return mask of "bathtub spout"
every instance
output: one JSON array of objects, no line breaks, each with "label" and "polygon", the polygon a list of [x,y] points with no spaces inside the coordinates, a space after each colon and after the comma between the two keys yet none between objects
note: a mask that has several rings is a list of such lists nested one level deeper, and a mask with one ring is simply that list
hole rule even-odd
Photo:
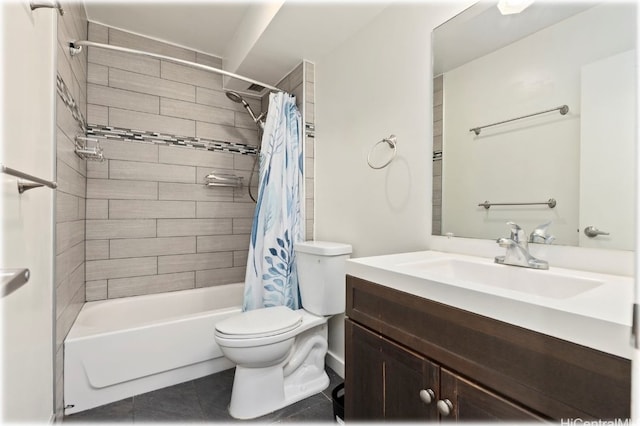
[{"label": "bathtub spout", "polygon": [[326,353],[328,348],[328,341],[322,336],[315,335],[305,341],[299,349],[294,351],[291,357],[283,369],[283,373],[284,377],[287,377],[299,368],[314,348],[318,348],[321,352]]}]

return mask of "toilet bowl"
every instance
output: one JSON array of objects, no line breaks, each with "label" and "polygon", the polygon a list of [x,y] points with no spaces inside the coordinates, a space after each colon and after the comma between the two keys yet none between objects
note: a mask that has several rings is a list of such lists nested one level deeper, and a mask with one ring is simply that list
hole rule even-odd
[{"label": "toilet bowl", "polygon": [[[294,311],[286,307],[272,307],[247,312],[255,322],[237,320],[238,327],[228,327],[229,322],[234,323],[241,315],[233,317],[216,327],[215,339],[225,356],[236,364],[236,368],[229,411],[231,416],[238,419],[252,419],[269,413],[324,390],[329,385],[329,379],[324,370],[324,359],[327,349],[327,319],[301,310]],[[273,317],[278,317],[286,326],[274,325],[274,330],[265,331],[263,335],[252,328],[252,324],[260,325],[263,330]],[[228,333],[233,328],[235,333]]]},{"label": "toilet bowl", "polygon": [[295,244],[300,291],[303,309],[295,310],[283,306],[263,308],[241,313],[216,324],[215,339],[225,356],[236,364],[236,368],[229,411],[231,416],[238,419],[252,419],[272,412],[323,391],[330,383],[324,368],[325,356],[328,348],[327,321],[330,315],[345,311],[345,262],[351,252],[351,246],[346,244],[322,242],[306,242]]}]

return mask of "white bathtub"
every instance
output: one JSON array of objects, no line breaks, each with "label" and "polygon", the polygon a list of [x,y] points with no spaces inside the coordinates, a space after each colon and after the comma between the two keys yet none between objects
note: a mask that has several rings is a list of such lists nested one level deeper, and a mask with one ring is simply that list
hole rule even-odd
[{"label": "white bathtub", "polygon": [[71,414],[142,393],[190,380],[234,367],[222,354],[214,339],[215,326],[216,322],[241,311],[244,284],[240,283],[220,286],[86,303],[81,310],[64,343],[64,394],[65,414]]}]

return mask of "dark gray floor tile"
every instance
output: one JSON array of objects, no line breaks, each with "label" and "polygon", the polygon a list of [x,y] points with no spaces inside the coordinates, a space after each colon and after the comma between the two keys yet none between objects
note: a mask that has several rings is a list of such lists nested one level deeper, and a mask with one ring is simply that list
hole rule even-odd
[{"label": "dark gray floor tile", "polygon": [[134,397],[134,421],[160,421],[163,417],[168,421],[202,421],[204,418],[194,383],[191,381],[139,395]]},{"label": "dark gray floor tile", "polygon": [[134,423],[160,423],[164,422],[171,423],[201,423],[205,421],[200,411],[194,413],[180,412],[182,413],[168,412],[160,410],[148,409],[137,409],[134,414]]},{"label": "dark gray floor tile", "polygon": [[[228,414],[228,405],[230,401],[235,369],[225,371],[173,386],[150,392],[70,416],[65,417],[63,421],[90,422],[166,422],[181,423],[204,422],[221,422],[225,423],[238,422]],[[248,422],[259,423],[302,422],[333,422],[333,412],[331,392],[342,380],[332,369],[326,368],[331,381],[329,387],[324,391],[282,409]]]},{"label": "dark gray floor tile", "polygon": [[211,418],[219,415],[219,412],[226,412],[230,401],[235,369],[231,369],[225,371],[194,380],[194,383],[205,418]]},{"label": "dark gray floor tile", "polygon": [[225,423],[238,422],[239,420],[232,418],[229,413],[227,408],[221,410],[210,406],[208,407],[203,407],[204,418],[206,422],[223,422]]},{"label": "dark gray floor tile", "polygon": [[285,422],[293,422],[295,423],[302,422],[330,423],[334,420],[333,411],[333,406],[331,401],[327,400],[317,404],[316,404],[282,420]]},{"label": "dark gray floor tile", "polygon": [[256,419],[256,421],[270,423],[277,422],[297,414],[316,405],[323,403],[327,401],[326,397],[321,393],[319,393],[290,405],[279,410]]},{"label": "dark gray floor tile", "polygon": [[335,387],[344,382],[343,378],[340,377],[335,371],[328,367],[326,367],[326,371],[329,377],[330,381],[328,388],[323,391],[323,394],[327,396],[327,398],[331,400],[332,398],[332,392]]},{"label": "dark gray floor tile", "polygon": [[128,398],[123,400],[118,401],[102,406],[64,417],[63,422],[118,422],[133,422],[133,398]]}]

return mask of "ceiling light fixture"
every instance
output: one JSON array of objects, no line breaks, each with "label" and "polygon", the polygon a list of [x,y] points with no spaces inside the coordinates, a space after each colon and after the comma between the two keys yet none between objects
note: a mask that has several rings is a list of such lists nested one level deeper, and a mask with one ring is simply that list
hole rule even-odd
[{"label": "ceiling light fixture", "polygon": [[498,0],[497,6],[502,15],[507,15],[520,13],[532,4],[535,0]]}]

